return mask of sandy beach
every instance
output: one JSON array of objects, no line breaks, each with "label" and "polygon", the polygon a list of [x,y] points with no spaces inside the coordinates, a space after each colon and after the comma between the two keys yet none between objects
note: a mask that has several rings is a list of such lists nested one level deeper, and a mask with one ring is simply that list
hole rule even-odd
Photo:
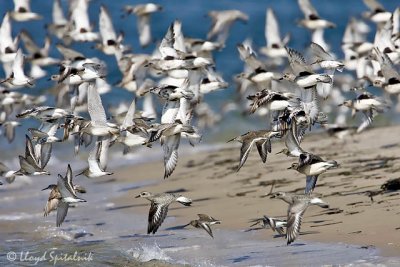
[{"label": "sandy beach", "polygon": [[[398,140],[399,126],[372,129],[360,135],[350,136],[343,142],[324,134],[307,135],[301,146],[306,150],[315,153],[326,159],[334,159],[340,164],[340,168],[328,171],[320,176],[314,194],[331,204],[329,209],[310,207],[305,214],[300,237],[295,243],[304,241],[339,242],[358,245],[365,248],[376,247],[382,256],[398,256],[400,251],[400,225],[398,219],[400,212],[400,199],[399,192],[380,192],[381,185],[388,180],[397,178],[400,167],[400,148]],[[134,205],[125,212],[147,214],[149,207],[147,201],[133,198],[142,190],[158,193],[170,191],[179,192],[193,199],[193,206],[189,208],[173,204],[168,216],[175,216],[178,224],[184,224],[195,218],[197,213],[205,213],[222,220],[222,225],[215,227],[240,231],[248,228],[250,219],[261,217],[265,214],[274,217],[285,217],[287,206],[283,201],[272,199],[265,195],[271,192],[279,191],[301,193],[305,185],[305,176],[287,168],[297,159],[287,157],[281,154],[275,155],[285,146],[280,140],[272,144],[272,152],[269,156],[266,165],[261,162],[256,150],[252,151],[245,165],[240,171],[236,172],[239,155],[239,147],[235,145],[214,151],[181,156],[178,166],[173,176],[162,182],[162,162],[153,162],[125,168],[115,173],[116,179],[121,182],[136,182],[160,178],[160,183],[131,190],[114,200],[117,206]],[[272,239],[274,234],[271,230],[260,230],[258,238],[268,240]],[[164,229],[175,226],[166,222],[161,227],[158,233],[163,233]],[[143,234],[146,230],[147,222],[143,221]]]}]

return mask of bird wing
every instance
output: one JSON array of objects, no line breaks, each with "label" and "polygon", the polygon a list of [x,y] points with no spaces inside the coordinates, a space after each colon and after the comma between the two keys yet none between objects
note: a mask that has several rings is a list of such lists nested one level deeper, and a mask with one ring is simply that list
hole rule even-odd
[{"label": "bird wing", "polygon": [[65,219],[68,211],[69,205],[69,204],[62,201],[59,201],[57,209],[57,211],[56,226],[59,228]]},{"label": "bird wing", "polygon": [[152,200],[151,205],[149,212],[148,221],[148,228],[147,232],[148,234],[152,233],[155,234],[165,219],[167,215],[168,211],[168,205],[163,205],[153,201]]},{"label": "bird wing", "polygon": [[212,238],[214,238],[213,235],[211,228],[209,223],[204,221],[199,221],[199,224],[203,230],[204,229]]},{"label": "bird wing", "polygon": [[318,18],[318,14],[316,10],[312,5],[310,2],[310,0],[298,0],[298,2],[299,6],[305,17],[305,18],[310,19],[314,17],[314,18]]},{"label": "bird wing", "polygon": [[327,52],[318,44],[314,42],[312,42],[310,46],[311,50],[315,57],[322,60],[333,60],[333,57]]},{"label": "bird wing", "polygon": [[99,25],[99,29],[103,44],[107,44],[107,41],[110,40],[116,41],[118,39],[117,38],[114,27],[113,28],[112,20],[109,13],[107,8],[106,7],[102,5],[100,8]]},{"label": "bird wing", "polygon": [[164,178],[166,178],[170,176],[174,170],[177,164],[178,158],[178,149],[180,141],[181,134],[176,134],[171,136],[165,137],[163,146],[164,154],[164,163],[165,169]]},{"label": "bird wing", "polygon": [[166,101],[166,102],[163,108],[161,119],[161,123],[174,123],[177,117],[179,111],[180,105],[180,101]]},{"label": "bird wing", "polygon": [[53,199],[49,199],[46,203],[46,205],[44,209],[44,216],[46,216],[50,214],[50,212],[57,209],[60,201],[58,198],[51,198]]},{"label": "bird wing", "polygon": [[377,11],[385,11],[384,7],[377,1],[375,0],[363,0],[364,4],[372,11],[376,12]]},{"label": "bird wing", "polygon": [[148,14],[144,14],[142,15],[138,15],[137,20],[137,27],[139,34],[139,40],[142,47],[146,46],[152,41],[151,38],[150,18],[150,15]]},{"label": "bird wing", "polygon": [[52,149],[52,144],[50,143],[43,143],[42,145],[41,143],[40,154],[40,166],[42,170],[45,168],[49,161],[51,157]]},{"label": "bird wing", "polygon": [[71,183],[71,179],[66,178],[68,177],[63,177],[63,176],[59,174],[58,176],[57,185],[58,188],[63,199],[64,198],[69,198],[67,197],[77,198],[75,191]]},{"label": "bird wing", "polygon": [[370,110],[364,111],[363,110],[364,117],[363,121],[357,129],[357,133],[359,133],[361,132],[370,125],[373,121],[373,112],[371,108]]},{"label": "bird wing", "polygon": [[26,11],[24,12],[30,12],[30,0],[14,0],[14,10],[17,12],[21,11],[19,10],[22,9]]},{"label": "bird wing", "polygon": [[258,139],[252,139],[251,141],[249,140],[244,140],[241,147],[240,154],[240,160],[237,170],[238,172],[242,166],[243,166],[247,159],[253,145],[256,141]]},{"label": "bird wing", "polygon": [[97,173],[102,172],[102,170],[100,167],[99,158],[101,150],[101,142],[98,138],[95,144],[95,145],[91,151],[90,151],[88,159],[88,163],[90,172]]},{"label": "bird wing", "polygon": [[20,37],[24,43],[24,45],[26,49],[29,53],[34,54],[41,51],[40,50],[40,49],[33,40],[29,33],[25,30],[22,30],[20,33]]},{"label": "bird wing", "polygon": [[282,41],[280,36],[279,27],[274,11],[270,8],[268,8],[266,14],[265,36],[265,38],[267,43],[267,47],[272,47],[272,45],[281,45]]},{"label": "bird wing", "polygon": [[12,70],[15,78],[16,77],[23,77],[25,76],[23,68],[24,62],[24,56],[22,53],[21,47],[20,49],[18,49],[14,60],[12,66]]},{"label": "bird wing", "polygon": [[300,76],[306,74],[310,74],[314,73],[310,66],[307,64],[302,54],[299,52],[291,48],[287,47],[285,47],[288,55],[289,63],[293,71],[293,72],[296,76]]},{"label": "bird wing", "polygon": [[88,89],[88,112],[90,116],[92,122],[95,125],[107,127],[107,123],[106,114],[99,94],[96,88],[93,83],[90,83]]},{"label": "bird wing", "polygon": [[287,219],[287,225],[286,234],[287,244],[289,244],[293,242],[297,237],[299,233],[301,225],[302,219],[302,217],[308,206],[308,203],[304,202],[296,202],[293,204],[289,205]]},{"label": "bird wing", "polygon": [[136,98],[134,98],[126,114],[121,127],[122,129],[126,129],[131,126],[134,125],[133,118],[134,120],[134,116],[136,109]]},{"label": "bird wing", "polygon": [[62,7],[60,1],[61,0],[54,0],[53,4],[52,15],[53,23],[56,25],[66,25],[68,22],[65,18]]},{"label": "bird wing", "polygon": [[306,176],[306,181],[305,194],[309,195],[310,194],[312,193],[316,185],[317,179],[318,179],[318,175],[313,175],[315,176]]}]

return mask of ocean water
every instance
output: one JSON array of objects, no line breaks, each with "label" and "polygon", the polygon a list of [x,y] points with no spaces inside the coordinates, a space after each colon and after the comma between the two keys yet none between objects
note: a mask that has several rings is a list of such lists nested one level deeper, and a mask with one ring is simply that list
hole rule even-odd
[{"label": "ocean water", "polygon": [[[54,181],[54,175],[19,179],[9,188],[0,187],[0,201],[2,205],[0,217],[0,266],[15,266],[13,265],[32,266],[37,260],[39,265],[73,266],[78,260],[72,257],[75,253],[80,257],[79,266],[139,266],[140,262],[157,260],[156,267],[162,260],[174,264],[187,264],[194,266],[309,266],[336,265],[371,266],[378,264],[393,266],[400,264],[400,258],[381,258],[378,249],[338,243],[304,242],[301,238],[292,245],[287,247],[283,238],[274,238],[270,231],[263,233],[260,239],[260,231],[226,230],[221,227],[214,227],[214,239],[210,238],[204,231],[181,227],[174,216],[168,216],[156,235],[146,235],[147,215],[134,213],[132,207],[148,206],[147,201],[135,201],[134,196],[145,185],[161,183],[162,179],[148,180],[136,183],[118,183],[118,180],[103,179],[91,180],[81,177],[75,178],[75,182],[87,188],[88,193],[83,196],[88,202],[70,209],[66,220],[60,228],[55,227],[55,212],[43,218],[42,210],[48,196],[48,191],[39,190]],[[132,191],[132,204],[118,206],[113,199]],[[59,163],[49,165],[50,172],[57,172]],[[186,208],[174,205],[173,209]],[[66,261],[64,255],[72,256]],[[75,167],[78,162],[72,162]]]},{"label": "ocean water", "polygon": [[[215,230],[216,239],[212,240],[200,230],[174,228],[177,219],[169,216],[156,236],[145,236],[147,216],[127,212],[128,207],[117,206],[112,200],[127,191],[148,184],[164,182],[162,178],[134,184],[122,184],[104,179],[100,182],[86,179],[78,180],[90,190],[85,196],[88,202],[75,209],[71,209],[66,220],[61,228],[55,228],[55,214],[43,219],[42,210],[49,193],[39,191],[55,180],[55,175],[42,177],[18,178],[14,184],[0,186],[0,266],[24,265],[31,266],[37,261],[41,265],[53,265],[55,256],[72,255],[76,252],[83,258],[79,263],[83,266],[134,266],[152,259],[178,264],[189,264],[195,266],[287,266],[299,265],[306,266],[336,265],[373,266],[379,264],[390,266],[400,266],[400,259],[380,258],[379,251],[373,248],[362,248],[346,244],[332,244],[298,241],[292,246],[286,246],[283,239],[260,240],[254,232]],[[215,54],[216,68],[231,85],[228,89],[210,94],[206,99],[217,112],[225,102],[234,98],[235,90],[231,76],[243,70],[243,64],[239,59],[235,45],[250,37],[257,48],[264,45],[265,10],[268,6],[273,8],[279,20],[282,34],[291,33],[290,46],[302,51],[309,43],[310,35],[306,30],[295,26],[295,22],[303,16],[294,0],[271,1],[249,0],[243,1],[211,0],[163,1],[152,1],[164,5],[164,11],[152,17],[153,38],[160,40],[174,19],[182,20],[184,36],[205,38],[211,22],[206,15],[209,10],[240,9],[251,17],[247,24],[234,23],[224,51]],[[336,23],[338,28],[327,31],[325,37],[336,55],[341,56],[340,45],[344,28],[350,16],[356,16],[366,9],[361,1],[344,1],[314,0],[313,3],[321,16]],[[135,53],[152,53],[156,44],[142,49],[138,43],[135,16],[121,18],[123,5],[137,3],[129,0],[109,1],[91,0],[90,5],[90,18],[97,25],[100,4],[106,4],[114,20],[114,27],[124,32],[127,44],[131,45]],[[248,127],[258,127],[254,119],[249,122],[237,114],[233,114],[214,129],[204,131],[204,145],[195,150],[187,146],[180,147],[184,153],[194,153],[203,149],[217,149],[215,145],[207,145],[222,131],[231,135],[235,132],[241,132]],[[72,144],[56,144],[49,166],[50,173],[63,173],[67,162],[72,164],[76,170],[85,167],[88,149],[82,149],[82,154],[74,157]],[[51,0],[31,0],[32,10],[44,15],[44,20],[25,23],[13,23],[13,35],[23,29],[28,30],[37,42],[41,44],[45,35],[44,24],[51,22]],[[18,168],[17,158],[24,150],[22,141],[28,127],[39,126],[37,121],[25,120],[17,132],[16,142],[7,145],[3,137],[0,141],[1,152],[0,161],[13,168]],[[122,157],[120,151],[113,150],[110,156],[110,169],[129,164],[138,164],[142,161],[162,160],[162,149],[158,147],[145,152],[135,153]],[[91,57],[97,56],[108,64],[108,82],[114,85],[121,77],[113,57],[104,55],[91,48],[92,44],[72,44],[72,47]],[[101,96],[106,107],[134,98],[131,94],[119,88],[114,88],[111,92]],[[25,91],[36,95],[44,93],[53,84],[44,78],[37,82],[37,87]],[[0,0],[0,15],[13,8],[12,0]],[[391,11],[398,5],[398,1],[383,1],[386,8]],[[55,262],[57,266],[72,266],[76,260]],[[50,55],[57,57],[61,56],[53,46]],[[57,67],[48,67],[49,74],[57,73]],[[13,256],[11,252],[15,252],[16,260],[11,262]],[[61,0],[65,8],[67,1]],[[0,77],[5,76],[0,69]],[[53,44],[59,42],[53,38]]]}]

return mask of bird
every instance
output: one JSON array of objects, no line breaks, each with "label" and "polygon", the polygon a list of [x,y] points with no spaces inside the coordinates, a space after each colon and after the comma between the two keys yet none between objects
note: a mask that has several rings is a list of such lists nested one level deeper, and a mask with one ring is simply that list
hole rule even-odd
[{"label": "bird", "polygon": [[312,193],[316,185],[317,180],[319,175],[325,172],[330,169],[339,167],[339,165],[336,161],[332,160],[328,161],[323,160],[320,156],[310,153],[307,152],[300,154],[298,163],[294,163],[287,169],[292,169],[296,170],[301,173],[306,175],[306,185],[304,193],[308,195]]},{"label": "bird", "polygon": [[333,28],[337,26],[333,23],[324,19],[320,18],[320,17],[316,10],[312,5],[310,1],[311,0],[298,0],[298,3],[301,10],[304,15],[304,19],[300,20],[298,23],[299,25],[307,28],[311,30],[321,29],[326,28]]},{"label": "bird", "polygon": [[262,228],[265,228],[270,227],[275,233],[275,231],[279,233],[280,235],[284,235],[284,229],[287,225],[286,221],[277,218],[269,217],[265,215],[261,218],[259,218],[249,221],[252,223],[254,223],[249,227],[252,227],[258,224],[261,224]]},{"label": "bird", "polygon": [[24,56],[21,49],[18,49],[15,56],[14,60],[12,64],[12,71],[9,77],[1,81],[0,80],[0,84],[4,83],[9,86],[13,88],[17,88],[27,86],[33,86],[33,79],[29,77],[26,76],[24,72]]},{"label": "bird", "polygon": [[256,144],[257,149],[260,156],[264,164],[266,161],[268,152],[271,153],[271,138],[278,136],[280,132],[276,132],[267,130],[260,130],[256,131],[251,131],[244,134],[236,137],[227,142],[236,141],[242,143],[240,151],[240,157],[239,164],[236,171],[239,171],[246,161],[253,145]]},{"label": "bird", "polygon": [[164,174],[164,179],[168,177],[172,174],[176,167],[178,159],[178,150],[180,142],[181,136],[183,133],[194,134],[195,130],[192,126],[188,125],[184,125],[180,120],[176,120],[176,121],[172,123],[152,124],[148,131],[151,134],[147,143],[153,142],[161,138],[161,145],[163,146],[164,154],[164,165],[165,169]]},{"label": "bird", "polygon": [[214,238],[211,227],[211,225],[217,224],[221,224],[221,221],[214,218],[208,215],[204,214],[198,214],[199,219],[194,220],[190,221],[188,225],[190,225],[196,228],[201,228],[205,230],[212,238]]},{"label": "bird", "polygon": [[248,15],[238,10],[223,10],[221,11],[212,11],[208,12],[208,16],[212,19],[212,25],[207,35],[207,39],[209,40],[215,37],[217,42],[221,44],[225,44],[225,42],[228,36],[230,28],[235,20],[240,20],[244,22],[247,22],[249,18]]},{"label": "bird", "polygon": [[[76,203],[85,202],[87,201],[77,196],[75,187],[72,182],[73,175],[72,174],[72,170],[70,164],[68,164],[67,171],[65,177],[59,174],[58,173],[57,188],[55,191],[54,186],[49,186],[52,190],[50,194],[54,193],[55,197],[59,197],[57,190],[58,190],[61,196],[61,197],[58,201],[57,207],[57,211],[56,226],[59,228],[65,219],[68,211],[69,205],[72,203]],[[53,206],[52,206],[56,201],[51,201],[47,210],[47,214]]]},{"label": "bird", "polygon": [[382,113],[390,107],[385,101],[365,91],[356,98],[351,100],[347,100],[337,106],[344,106],[352,109],[352,115],[354,118],[356,111],[361,111],[364,115],[364,119],[357,129],[357,133],[361,132],[371,124],[374,118],[378,113]]},{"label": "bird", "polygon": [[14,0],[14,10],[10,14],[13,19],[17,21],[20,21],[39,20],[43,18],[42,16],[38,14],[31,11],[30,6],[30,0]]},{"label": "bird", "polygon": [[152,42],[150,20],[150,15],[155,12],[162,11],[162,6],[152,3],[148,3],[144,4],[139,4],[134,6],[128,5],[124,6],[124,11],[128,14],[135,14],[137,17],[137,29],[139,33],[139,41],[141,46],[144,47],[148,46]]},{"label": "bird", "polygon": [[261,47],[260,50],[261,53],[271,58],[287,57],[286,51],[284,46],[289,42],[290,37],[288,34],[282,41],[279,29],[279,24],[277,20],[276,16],[272,8],[268,8],[266,12],[265,36],[267,44],[265,47]]},{"label": "bird", "polygon": [[308,195],[296,195],[284,192],[276,192],[270,197],[280,199],[284,201],[289,204],[287,214],[287,218],[286,235],[287,245],[288,245],[295,241],[299,233],[303,217],[306,210],[310,205],[317,205],[323,208],[329,208],[328,204],[319,198]]},{"label": "bird", "polygon": [[147,234],[155,234],[167,216],[169,205],[174,202],[178,202],[186,206],[190,206],[192,204],[192,200],[178,194],[170,193],[153,194],[146,191],[144,191],[135,197],[138,198],[145,198],[151,202],[148,219],[148,223]]}]

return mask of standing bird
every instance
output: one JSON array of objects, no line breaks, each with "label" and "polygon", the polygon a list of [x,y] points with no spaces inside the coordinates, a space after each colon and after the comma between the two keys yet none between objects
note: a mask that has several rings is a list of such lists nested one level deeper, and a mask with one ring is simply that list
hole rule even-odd
[{"label": "standing bird", "polygon": [[182,196],[178,194],[169,193],[153,194],[144,190],[143,192],[136,196],[136,198],[145,198],[151,202],[148,219],[148,227],[147,234],[151,233],[155,234],[167,216],[168,210],[169,205],[173,202],[178,202],[186,206],[191,206],[192,200],[188,198]]},{"label": "standing bird", "polygon": [[214,237],[210,226],[214,224],[219,224],[222,222],[219,220],[215,219],[212,217],[205,214],[198,214],[199,219],[190,221],[191,222],[187,225],[191,225],[196,228],[201,228],[205,230],[213,239]]},{"label": "standing bird", "polygon": [[287,215],[287,224],[286,233],[287,245],[293,242],[297,237],[299,233],[303,216],[307,208],[311,205],[317,205],[323,208],[329,208],[329,205],[320,199],[318,198],[307,195],[296,195],[288,193],[282,192],[278,192],[271,196],[271,198],[277,198],[282,200],[289,204]]}]

